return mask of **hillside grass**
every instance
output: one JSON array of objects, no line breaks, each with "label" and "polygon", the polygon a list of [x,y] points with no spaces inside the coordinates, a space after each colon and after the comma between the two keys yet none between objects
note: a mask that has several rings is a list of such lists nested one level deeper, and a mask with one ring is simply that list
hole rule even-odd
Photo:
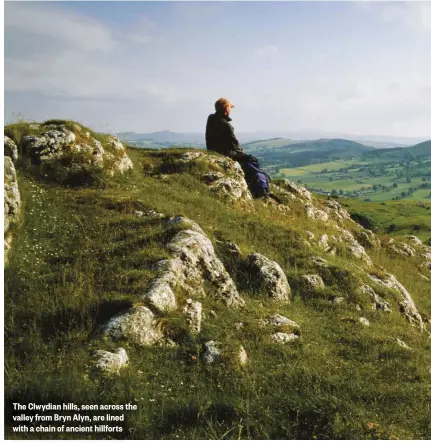
[{"label": "hillside grass", "polygon": [[[71,188],[34,180],[28,173],[19,172],[19,183],[23,204],[23,219],[15,229],[13,249],[5,273],[5,421],[6,439],[27,439],[29,434],[12,433],[12,402],[30,403],[123,404],[131,402],[139,406],[137,411],[125,412],[122,434],[33,434],[33,438],[210,439],[425,439],[431,436],[430,373],[431,361],[430,342],[427,336],[408,324],[395,309],[390,315],[371,311],[367,300],[355,299],[353,293],[355,264],[341,258],[328,258],[333,265],[323,274],[328,287],[323,293],[304,295],[299,282],[299,275],[317,271],[310,259],[313,254],[322,255],[320,251],[307,248],[300,239],[308,228],[317,234],[332,233],[325,225],[318,226],[294,209],[288,216],[258,200],[253,204],[227,203],[213,196],[194,173],[199,169],[155,175],[143,173],[149,165],[184,151],[172,150],[157,153],[129,148],[128,153],[136,167],[132,173],[97,187]],[[98,328],[114,314],[137,303],[154,274],[153,264],[169,256],[164,247],[172,235],[161,220],[135,214],[150,209],[172,216],[183,215],[197,222],[207,234],[235,280],[247,304],[243,310],[233,311],[209,298],[202,300],[205,316],[201,333],[197,338],[188,336],[177,348],[139,347],[102,339],[97,334]],[[293,290],[291,305],[280,306],[252,290],[242,278],[239,264],[225,256],[215,239],[233,240],[245,254],[257,251],[278,262],[286,273]],[[89,354],[96,349],[112,350],[124,344],[131,362],[116,378],[92,378],[88,369]],[[417,271],[414,264],[403,261],[392,263],[384,254],[377,257],[378,262],[394,268],[421,309],[431,317],[431,309],[427,296],[429,284],[410,277]],[[270,329],[259,327],[259,320],[277,312],[299,323],[301,330],[301,341],[288,346],[270,343]],[[205,367],[200,359],[202,344],[211,339],[219,341],[234,353],[242,343],[249,357],[249,364],[242,369],[229,359],[212,367]],[[181,328],[181,317],[175,313],[166,316],[160,326],[175,331]],[[362,305],[364,311],[357,313],[355,304],[333,305],[332,296],[345,296]],[[361,316],[368,317],[372,327],[365,328],[350,321]],[[395,344],[396,337],[411,345],[411,350],[402,349]],[[238,321],[244,323],[239,331],[235,325]]]},{"label": "hillside grass", "polygon": [[402,237],[406,235],[415,235],[423,241],[428,241],[431,237],[431,203],[419,201],[388,201],[383,203],[379,202],[365,202],[355,199],[340,199],[340,201],[350,213],[360,213],[367,214],[368,217],[375,222],[377,233],[386,233],[394,237]]}]

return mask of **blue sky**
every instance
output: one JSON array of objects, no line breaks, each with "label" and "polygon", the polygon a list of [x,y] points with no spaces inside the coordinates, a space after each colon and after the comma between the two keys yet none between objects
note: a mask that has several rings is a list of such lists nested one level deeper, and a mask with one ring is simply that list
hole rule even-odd
[{"label": "blue sky", "polygon": [[431,138],[431,2],[5,2],[5,121],[11,121],[21,113],[24,118],[39,121],[51,118],[71,118],[101,131],[125,131],[148,132],[166,129],[181,132],[201,132],[217,98],[227,96],[236,106],[231,115],[237,132],[317,129],[362,135],[375,134]]}]

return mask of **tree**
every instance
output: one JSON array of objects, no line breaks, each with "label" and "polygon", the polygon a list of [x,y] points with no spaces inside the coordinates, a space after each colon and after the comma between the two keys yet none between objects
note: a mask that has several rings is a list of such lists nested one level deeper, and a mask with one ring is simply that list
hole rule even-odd
[{"label": "tree", "polygon": [[392,186],[393,188],[397,188],[398,187],[397,183],[393,183]]}]

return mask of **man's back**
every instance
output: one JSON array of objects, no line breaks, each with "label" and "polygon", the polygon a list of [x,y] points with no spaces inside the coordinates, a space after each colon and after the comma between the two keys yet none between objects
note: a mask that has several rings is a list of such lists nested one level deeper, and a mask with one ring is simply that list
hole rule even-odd
[{"label": "man's back", "polygon": [[237,161],[242,161],[245,157],[249,157],[243,151],[234,133],[234,128],[230,125],[231,118],[220,112],[209,115],[206,127],[206,145],[208,150],[212,150],[218,152],[223,155],[225,155]]}]

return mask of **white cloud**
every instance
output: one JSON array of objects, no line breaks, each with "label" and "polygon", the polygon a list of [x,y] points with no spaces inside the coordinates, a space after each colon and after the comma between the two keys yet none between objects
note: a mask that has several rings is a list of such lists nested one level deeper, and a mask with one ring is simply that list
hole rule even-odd
[{"label": "white cloud", "polygon": [[254,53],[258,56],[278,55],[279,53],[280,55],[280,51],[277,46],[273,45],[268,45],[255,49]]},{"label": "white cloud", "polygon": [[69,12],[66,12],[56,7],[55,2],[48,5],[33,4],[32,2],[5,2],[5,29],[10,31],[17,37],[27,35],[31,38],[35,38],[43,36],[52,39],[53,44],[59,42],[68,47],[74,48],[80,51],[110,51],[116,47],[116,43],[109,28],[92,19]]}]

